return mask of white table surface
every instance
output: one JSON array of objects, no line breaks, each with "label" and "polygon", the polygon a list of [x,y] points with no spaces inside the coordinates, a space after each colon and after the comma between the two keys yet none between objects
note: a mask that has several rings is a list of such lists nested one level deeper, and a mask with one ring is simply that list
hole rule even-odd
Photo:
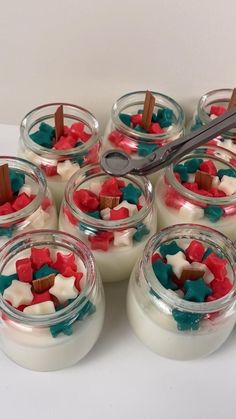
[{"label": "white table surface", "polygon": [[[0,419],[7,419],[75,419],[92,419],[96,418],[107,419],[179,419],[234,419],[236,410],[236,329],[222,348],[208,358],[192,362],[171,361],[160,357],[149,350],[135,337],[128,323],[125,310],[126,282],[105,285],[106,301],[106,319],[102,334],[94,348],[79,364],[69,369],[57,372],[43,373],[29,371],[17,366],[0,353]],[[16,154],[18,135],[18,127],[0,124],[0,152],[3,156]]]}]

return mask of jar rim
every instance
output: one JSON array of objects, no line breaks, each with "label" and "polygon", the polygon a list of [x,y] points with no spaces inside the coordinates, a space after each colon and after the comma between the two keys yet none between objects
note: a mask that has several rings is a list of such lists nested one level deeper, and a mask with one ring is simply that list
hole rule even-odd
[{"label": "jar rim", "polygon": [[[198,201],[205,204],[213,205],[213,204],[218,206],[232,204],[236,203],[236,193],[230,196],[222,197],[209,197],[202,195],[200,195],[184,187],[176,178],[174,174],[174,166],[180,163],[184,160],[195,158],[199,158],[207,156],[209,159],[213,159],[221,161],[227,165],[231,168],[236,171],[236,169],[230,162],[225,160],[224,156],[229,159],[234,159],[234,154],[224,148],[213,145],[208,145],[205,147],[200,147],[191,152],[180,159],[175,163],[171,163],[165,170],[165,174],[169,184],[179,193],[187,199],[192,200]],[[208,149],[215,151],[216,155],[206,154],[206,152]]]},{"label": "jar rim", "polygon": [[138,95],[141,96],[139,100],[138,97],[135,102],[132,103],[132,105],[138,105],[143,106],[146,92],[145,90],[141,90],[128,93],[122,96],[113,104],[111,112],[111,118],[114,125],[121,132],[137,141],[150,142],[156,139],[162,140],[177,136],[184,130],[185,120],[185,115],[182,107],[175,100],[168,96],[162,93],[151,91],[151,93],[157,98],[155,99],[161,98],[166,101],[170,103],[176,109],[178,113],[178,118],[176,124],[172,125],[172,129],[161,134],[140,133],[125,124],[120,120],[119,115],[122,111],[126,109],[127,105],[125,106],[127,100]]},{"label": "jar rim", "polygon": [[[53,159],[61,157],[74,157],[82,155],[90,149],[99,139],[99,124],[96,118],[91,112],[84,108],[80,106],[65,102],[53,102],[40,105],[28,112],[23,118],[20,124],[20,135],[26,147],[27,147],[36,154],[39,154],[48,159]],[[91,123],[90,127],[92,134],[89,140],[79,146],[70,149],[64,150],[49,149],[45,147],[39,145],[30,138],[29,133],[32,127],[38,123],[43,121],[49,117],[53,117],[54,113],[49,113],[48,115],[35,120],[29,126],[29,120],[38,112],[44,109],[52,107],[56,107],[61,106],[68,108],[68,113],[72,109],[76,110],[81,113],[85,116],[89,116]],[[84,122],[88,127],[88,123],[84,119],[73,116],[73,118],[79,122]],[[72,118],[72,116],[65,112],[63,116]]]},{"label": "jar rim", "polygon": [[[147,206],[143,207],[135,214],[127,218],[119,220],[104,220],[96,219],[78,208],[74,202],[73,194],[78,188],[82,184],[90,179],[105,175],[112,178],[113,177],[104,171],[99,164],[90,164],[74,173],[68,182],[66,186],[64,198],[65,202],[72,214],[79,222],[83,222],[95,229],[108,230],[117,230],[117,228],[129,228],[136,224],[136,225],[145,219],[151,211],[154,200],[154,196],[152,184],[147,177],[130,175],[122,176],[122,178],[126,179],[137,185],[138,181],[140,189],[141,187],[139,180],[143,183],[142,194],[146,193]],[[87,171],[89,174],[90,170],[92,174],[86,178]]]},{"label": "jar rim", "polygon": [[[234,279],[232,290],[224,296],[214,301],[198,303],[185,300],[173,292],[163,286],[156,277],[152,267],[152,256],[154,251],[158,246],[164,236],[170,232],[179,232],[181,229],[181,234],[186,238],[190,237],[190,234],[184,233],[187,230],[191,232],[192,237],[197,230],[202,232],[207,235],[209,241],[215,248],[216,243],[213,238],[217,238],[222,241],[227,252],[227,256],[229,256],[229,251],[233,253],[230,256],[230,261],[231,267],[235,264],[236,254],[236,250],[232,241],[221,233],[209,227],[197,224],[176,224],[176,225],[165,228],[151,237],[145,247],[143,257],[141,261],[141,268],[144,272],[144,277],[149,287],[155,291],[164,301],[178,309],[190,312],[195,312],[205,314],[220,310],[228,307],[235,299],[236,283],[235,268],[233,269]],[[168,240],[175,240],[172,238]],[[229,257],[227,257],[227,258],[229,262]]]},{"label": "jar rim", "polygon": [[[229,101],[232,94],[233,90],[232,88],[222,88],[220,89],[215,89],[207,92],[200,97],[197,107],[197,112],[199,117],[201,121],[204,125],[207,124],[212,121],[212,120],[206,110],[207,102],[212,96],[212,103],[210,102],[209,104],[218,103],[216,102],[223,101]],[[231,138],[235,133],[231,130],[229,130],[221,134],[222,138],[223,137]],[[218,95],[222,96],[221,100],[213,100],[214,95]]]},{"label": "jar rim", "polygon": [[[0,163],[7,163],[10,169],[16,169],[22,172],[32,178],[34,177],[38,182],[39,188],[37,195],[30,203],[23,208],[15,212],[8,214],[4,215],[0,215],[0,225],[3,225],[9,223],[15,224],[25,218],[26,218],[36,211],[40,206],[46,194],[47,188],[47,184],[46,179],[41,169],[34,164],[24,159],[16,157],[6,156],[0,156]],[[31,176],[29,172],[29,168],[32,173]]]},{"label": "jar rim", "polygon": [[[85,305],[96,284],[96,278],[97,272],[95,264],[95,260],[90,250],[81,240],[70,234],[56,230],[41,229],[27,232],[16,236],[7,242],[5,246],[1,249],[0,256],[0,265],[3,265],[4,256],[8,255],[10,249],[17,250],[18,246],[22,243],[22,249],[26,249],[39,245],[47,245],[51,244],[63,247],[59,240],[63,240],[64,247],[68,249],[72,247],[76,249],[77,253],[84,263],[86,270],[86,285],[77,297],[69,304],[64,308],[54,313],[46,315],[38,315],[36,316],[25,314],[7,303],[3,298],[3,296],[0,292],[0,309],[13,320],[21,322],[23,324],[30,326],[50,326],[69,320],[78,313],[78,306],[81,310]],[[30,243],[30,238],[32,237],[38,239],[43,236],[45,237],[43,241],[39,241],[39,243]],[[5,266],[6,265],[0,266],[0,275]],[[84,255],[84,260],[80,257]]]}]

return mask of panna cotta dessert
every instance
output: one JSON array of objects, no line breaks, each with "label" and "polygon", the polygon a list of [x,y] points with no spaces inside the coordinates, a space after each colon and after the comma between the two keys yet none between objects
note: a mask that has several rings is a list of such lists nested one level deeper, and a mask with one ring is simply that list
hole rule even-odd
[{"label": "panna cotta dessert", "polygon": [[0,248],[12,237],[26,231],[38,229],[56,229],[58,221],[56,209],[50,192],[47,186],[46,180],[41,170],[33,164],[25,160],[13,157],[1,157],[0,158]]},{"label": "panna cotta dessert", "polygon": [[236,170],[234,164],[234,155],[228,151],[208,144],[207,147],[201,147],[181,159],[174,164],[168,166],[156,186],[156,197],[158,224],[160,229],[172,225],[187,222],[209,226],[221,232],[233,240],[236,240],[236,230],[232,227],[236,222]]},{"label": "panna cotta dessert", "polygon": [[[233,105],[235,106],[235,89],[218,89],[206,93],[199,100],[196,112],[195,112],[190,125],[190,129],[193,131],[198,128],[209,123],[211,120],[216,118],[222,115]],[[212,139],[209,143],[213,144],[228,150],[235,154],[236,154],[236,126],[235,129],[228,130],[217,137]]]},{"label": "panna cotta dessert", "polygon": [[116,178],[108,175],[97,165],[92,165],[73,175],[66,187],[64,199],[62,203],[59,220],[59,228],[81,239],[91,250],[97,263],[103,281],[110,282],[128,279],[136,261],[142,253],[146,243],[152,234],[156,233],[156,212],[154,206],[153,192],[151,183],[147,178],[128,175],[124,177]]},{"label": "panna cotta dessert", "polygon": [[235,285],[235,248],[230,239],[212,229],[198,225],[184,224],[164,229],[150,239],[139,262],[135,266],[130,279],[127,297],[127,310],[130,324],[138,338],[153,351],[165,357],[178,360],[185,360],[196,359],[208,355],[218,349],[225,341],[233,329],[236,318]]},{"label": "panna cotta dessert", "polygon": [[55,200],[58,210],[63,196],[65,186],[70,177],[80,168],[88,164],[95,163],[99,161],[100,144],[98,123],[94,116],[87,110],[75,105],[67,104],[54,103],[40,106],[32,110],[23,118],[20,128],[20,147],[19,152],[20,156],[32,162],[41,168],[44,173]]},{"label": "panna cotta dessert", "polygon": [[75,364],[91,350],[97,340],[102,328],[104,319],[104,297],[102,284],[90,251],[82,242],[67,234],[52,230],[39,230],[20,235],[9,241],[0,253],[0,310],[2,327],[1,328],[1,348],[8,357],[22,367],[40,371],[48,371],[61,369]]},{"label": "panna cotta dessert", "polygon": [[[139,159],[149,155],[160,147],[167,144],[172,141],[184,135],[185,116],[182,108],[175,100],[163,94],[154,92],[137,91],[129,93],[119,98],[114,104],[111,111],[111,118],[106,127],[102,147],[104,152],[110,149],[118,149],[126,152],[133,158]],[[154,101],[149,103],[152,107],[149,123],[147,123],[145,110],[146,106],[147,93],[151,93],[151,97]],[[160,172],[150,175],[151,182],[155,183]]]}]

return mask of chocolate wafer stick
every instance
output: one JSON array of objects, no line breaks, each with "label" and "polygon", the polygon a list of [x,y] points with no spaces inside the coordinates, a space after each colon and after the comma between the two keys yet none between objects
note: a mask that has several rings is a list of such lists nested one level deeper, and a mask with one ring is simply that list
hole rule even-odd
[{"label": "chocolate wafer stick", "polygon": [[116,196],[118,197],[110,196],[100,195],[100,210],[107,208],[111,208],[112,209],[118,205],[119,205],[120,201],[120,197]]},{"label": "chocolate wafer stick", "polygon": [[208,191],[211,189],[213,180],[213,176],[205,172],[197,170],[196,174],[195,175],[195,181],[198,185],[200,189],[204,189],[204,190]]},{"label": "chocolate wafer stick", "polygon": [[54,115],[55,127],[55,142],[57,142],[64,133],[64,120],[63,107],[61,104],[57,109]]},{"label": "chocolate wafer stick", "polygon": [[185,282],[187,280],[196,280],[204,276],[205,271],[200,269],[195,269],[191,268],[189,269],[183,269],[182,273],[181,274],[180,280],[181,282]]},{"label": "chocolate wafer stick", "polygon": [[147,91],[145,97],[144,105],[144,109],[142,117],[142,127],[147,131],[149,128],[151,123],[152,117],[153,112],[155,104],[155,98],[150,91]]},{"label": "chocolate wafer stick", "polygon": [[11,183],[10,179],[9,172],[8,164],[3,164],[5,165],[0,166],[0,204],[3,204],[10,200],[11,200],[13,194],[12,192]]},{"label": "chocolate wafer stick", "polygon": [[54,285],[55,278],[55,274],[48,274],[50,275],[37,279],[33,280],[32,285],[35,292],[40,293],[41,293],[48,290],[49,289]]},{"label": "chocolate wafer stick", "polygon": [[236,106],[236,88],[234,88],[229,102],[227,110],[229,110]]}]

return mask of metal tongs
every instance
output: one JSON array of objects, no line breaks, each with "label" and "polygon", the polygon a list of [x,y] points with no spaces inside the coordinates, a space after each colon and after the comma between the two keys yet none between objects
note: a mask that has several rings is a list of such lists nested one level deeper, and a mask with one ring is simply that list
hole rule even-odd
[{"label": "metal tongs", "polygon": [[222,116],[218,117],[208,124],[195,131],[168,144],[158,149],[145,158],[139,159],[133,159],[125,152],[114,149],[105,152],[102,156],[101,165],[105,172],[111,175],[118,176],[122,176],[130,173],[138,175],[146,175],[157,171],[170,164],[175,162],[183,156],[229,129],[236,128],[236,109],[235,106],[232,110],[225,112]]}]

